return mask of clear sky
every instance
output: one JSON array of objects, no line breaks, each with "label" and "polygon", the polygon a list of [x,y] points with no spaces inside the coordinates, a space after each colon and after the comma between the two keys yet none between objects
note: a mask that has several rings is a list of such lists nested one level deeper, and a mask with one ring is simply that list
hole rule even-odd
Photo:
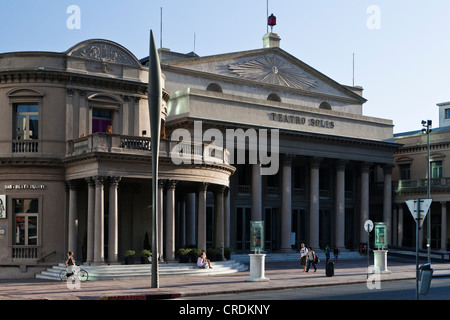
[{"label": "clear sky", "polygon": [[[355,54],[354,84],[364,87],[364,97],[368,100],[363,109],[364,115],[393,120],[395,133],[422,129],[421,120],[433,120],[433,127],[438,127],[438,110],[437,103],[450,101],[449,79],[450,73],[450,0],[419,1],[415,0],[324,0],[317,1],[295,0],[269,0],[269,16],[272,12],[278,19],[273,31],[281,37],[281,48],[339,83],[353,85],[353,54]],[[195,50],[198,55],[203,56],[262,48],[262,36],[266,33],[267,0],[128,0],[0,0],[0,53],[19,51],[44,51],[63,52],[81,41],[94,38],[102,38],[117,42],[131,51],[138,59],[148,56],[149,30],[153,29],[158,47],[160,42],[162,7],[162,46],[177,52],[187,53]],[[67,12],[70,5],[75,5],[81,10],[78,16],[75,11]]]}]

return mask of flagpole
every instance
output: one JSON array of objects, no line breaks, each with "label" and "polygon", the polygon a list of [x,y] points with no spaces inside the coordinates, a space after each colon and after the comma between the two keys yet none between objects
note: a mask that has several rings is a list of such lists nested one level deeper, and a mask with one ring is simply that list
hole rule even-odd
[{"label": "flagpole", "polygon": [[150,30],[149,74],[148,89],[148,101],[150,121],[151,137],[152,165],[152,273],[151,281],[152,283],[152,288],[159,288],[158,256],[158,213],[157,211],[159,207],[158,186],[158,174],[159,148],[161,125],[161,108],[162,98],[161,77],[160,62],[154,39],[153,32]]}]

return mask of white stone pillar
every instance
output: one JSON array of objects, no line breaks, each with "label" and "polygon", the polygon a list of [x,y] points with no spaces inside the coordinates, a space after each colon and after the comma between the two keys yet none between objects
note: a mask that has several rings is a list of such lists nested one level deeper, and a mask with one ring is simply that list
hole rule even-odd
[{"label": "white stone pillar", "polygon": [[294,157],[287,154],[282,156],[282,184],[281,195],[282,199],[281,208],[281,246],[280,250],[286,252],[292,251],[291,242],[292,218],[292,161]]},{"label": "white stone pillar", "polygon": [[447,249],[447,208],[446,206],[447,202],[445,201],[441,201],[441,246],[440,244],[441,250],[446,251]]},{"label": "white stone pillar", "polygon": [[198,225],[197,236],[197,247],[202,250],[206,250],[206,199],[208,183],[201,183],[198,189],[198,214],[197,221]]},{"label": "white stone pillar", "polygon": [[335,246],[337,246],[339,250],[345,249],[345,170],[346,162],[339,159],[336,163],[336,186],[335,193],[336,191],[335,208]]},{"label": "white stone pillar", "polygon": [[261,164],[252,164],[252,188],[251,192],[252,198],[251,221],[262,221],[262,183],[261,168]]},{"label": "white stone pillar", "polygon": [[77,250],[77,236],[78,232],[77,223],[77,185],[75,181],[68,181],[67,183],[69,190],[69,208],[68,231],[68,250],[73,252],[75,257],[80,256]]},{"label": "white stone pillar", "polygon": [[175,187],[177,182],[172,180],[167,182],[167,192],[166,215],[166,230],[165,253],[165,257],[166,261],[174,261],[175,259],[175,199]]},{"label": "white stone pillar", "polygon": [[[164,189],[165,181],[163,180],[159,180],[158,185],[158,194],[159,198],[158,209],[158,216],[159,214],[158,221],[159,225],[158,226],[158,251],[159,257],[162,261],[164,258],[164,254],[163,250],[164,246],[164,240],[163,236],[164,234],[163,230],[164,226],[163,222],[164,218],[163,206],[164,196]],[[153,257],[156,258],[158,257]]]},{"label": "white stone pillar", "polygon": [[121,179],[120,177],[110,177],[109,198],[109,210],[108,233],[108,262],[112,264],[118,263],[118,185]]},{"label": "white stone pillar", "polygon": [[85,178],[88,185],[88,195],[87,226],[87,263],[92,263],[94,260],[94,248],[95,226],[95,181],[91,178]]},{"label": "white stone pillar", "polygon": [[95,178],[95,224],[94,247],[94,264],[104,264],[104,178],[99,176]]},{"label": "white stone pillar", "polygon": [[319,203],[320,199],[319,188],[319,177],[320,161],[323,159],[317,158],[313,158],[310,163],[310,193],[309,216],[309,242],[307,246],[310,246],[315,249],[319,248]]},{"label": "white stone pillar", "polygon": [[361,168],[361,197],[360,204],[361,202],[360,211],[360,242],[367,243],[368,239],[367,232],[364,231],[364,224],[369,218],[369,175],[370,163],[362,163]]}]

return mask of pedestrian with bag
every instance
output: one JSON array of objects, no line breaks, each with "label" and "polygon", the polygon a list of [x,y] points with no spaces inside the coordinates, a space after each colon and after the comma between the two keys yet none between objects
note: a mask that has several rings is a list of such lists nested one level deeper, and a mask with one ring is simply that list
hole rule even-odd
[{"label": "pedestrian with bag", "polygon": [[306,272],[310,272],[309,271],[311,264],[312,264],[314,268],[314,272],[318,271],[317,270],[316,261],[316,257],[315,253],[312,249],[311,247],[308,248],[307,259],[307,265]]}]

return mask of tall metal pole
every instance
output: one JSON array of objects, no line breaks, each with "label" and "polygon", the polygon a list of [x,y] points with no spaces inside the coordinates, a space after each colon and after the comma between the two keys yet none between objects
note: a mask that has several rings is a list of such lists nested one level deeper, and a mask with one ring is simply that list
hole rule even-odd
[{"label": "tall metal pole", "polygon": [[[427,123],[427,180],[427,199],[430,199],[430,190],[431,186],[430,173],[430,138],[429,140],[430,130],[431,120],[428,120]],[[431,240],[430,242],[431,236],[431,205],[429,208],[429,212],[427,224],[427,243],[428,259],[428,263],[431,263]]]},{"label": "tall metal pole", "polygon": [[157,211],[159,207],[158,186],[158,174],[159,148],[161,125],[161,110],[162,98],[161,75],[160,62],[154,39],[153,32],[150,30],[149,74],[148,89],[148,101],[150,121],[151,137],[152,165],[152,273],[151,281],[152,283],[152,288],[159,288],[158,255],[158,215]]},{"label": "tall metal pole", "polygon": [[420,204],[420,199],[417,199],[417,212],[416,231],[416,300],[419,300],[419,293],[418,295],[419,290],[418,287],[419,287],[418,283],[419,279],[419,233],[420,220],[421,218],[420,211],[421,213]]}]

